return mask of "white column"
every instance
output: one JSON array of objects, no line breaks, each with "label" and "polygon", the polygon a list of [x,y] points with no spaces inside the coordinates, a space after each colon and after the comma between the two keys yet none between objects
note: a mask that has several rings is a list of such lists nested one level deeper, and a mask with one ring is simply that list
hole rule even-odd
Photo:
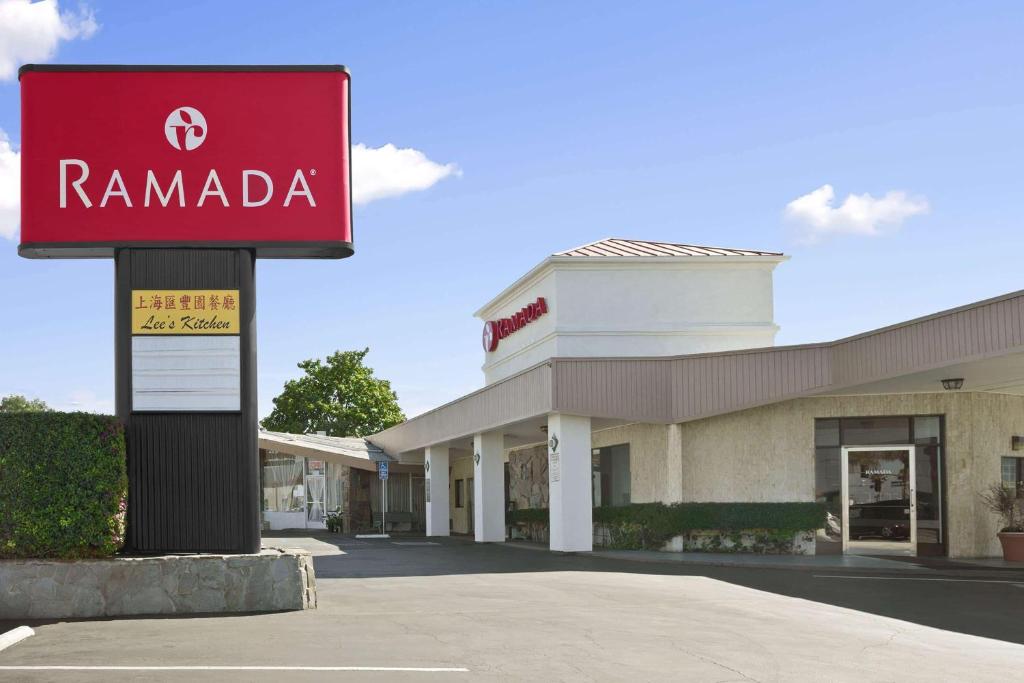
[{"label": "white column", "polygon": [[550,550],[566,552],[588,552],[593,549],[592,504],[591,418],[554,413],[548,416],[548,429],[550,540]]},{"label": "white column", "polygon": [[504,477],[504,450],[503,435],[500,431],[478,434],[474,435],[474,532],[476,542],[505,542]]},{"label": "white column", "polygon": [[450,532],[449,516],[450,512],[449,501],[449,448],[445,446],[435,446],[425,448],[426,536],[448,536]]}]

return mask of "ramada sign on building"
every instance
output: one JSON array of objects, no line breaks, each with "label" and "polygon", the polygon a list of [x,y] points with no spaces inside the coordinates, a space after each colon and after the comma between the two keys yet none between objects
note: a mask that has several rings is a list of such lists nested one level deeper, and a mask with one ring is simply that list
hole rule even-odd
[{"label": "ramada sign on building", "polygon": [[548,310],[546,299],[542,297],[538,297],[535,302],[531,302],[510,316],[494,320],[486,321],[483,329],[482,344],[485,352],[492,352],[496,350],[500,341],[546,314]]},{"label": "ramada sign on building", "polygon": [[20,255],[31,258],[113,257],[116,270],[116,411],[125,426],[129,453],[128,546],[141,551],[259,551],[260,540],[257,432],[254,258],[342,258],[353,254],[350,178],[349,73],[341,66],[26,66],[19,73],[22,95],[22,202]]}]

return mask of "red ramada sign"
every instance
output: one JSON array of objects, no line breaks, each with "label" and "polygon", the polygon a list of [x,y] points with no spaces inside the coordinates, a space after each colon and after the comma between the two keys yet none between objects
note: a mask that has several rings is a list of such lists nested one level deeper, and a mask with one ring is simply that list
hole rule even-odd
[{"label": "red ramada sign", "polygon": [[169,67],[33,66],[22,67],[22,213],[20,254],[30,257],[109,257],[117,247],[182,246],[252,248],[262,257],[343,257],[352,254],[349,105],[349,76],[343,67]]},{"label": "red ramada sign", "polygon": [[548,312],[547,304],[544,297],[538,297],[536,301],[525,306],[519,311],[508,317],[485,322],[482,335],[482,343],[486,352],[496,351],[499,341],[529,324]]}]

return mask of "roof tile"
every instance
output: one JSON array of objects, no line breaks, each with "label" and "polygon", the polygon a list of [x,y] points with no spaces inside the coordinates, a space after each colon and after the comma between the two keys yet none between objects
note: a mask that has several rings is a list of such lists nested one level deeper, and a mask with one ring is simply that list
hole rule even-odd
[{"label": "roof tile", "polygon": [[775,252],[682,244],[641,240],[632,240],[617,238],[608,238],[554,254],[556,256],[585,257],[643,257],[716,256],[782,256],[782,252]]}]

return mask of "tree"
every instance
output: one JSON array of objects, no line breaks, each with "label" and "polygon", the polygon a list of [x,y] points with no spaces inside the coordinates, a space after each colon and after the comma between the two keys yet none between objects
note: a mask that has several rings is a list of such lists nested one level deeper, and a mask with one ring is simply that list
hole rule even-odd
[{"label": "tree", "polygon": [[274,410],[261,423],[266,430],[300,434],[308,434],[323,431],[332,436],[364,436],[376,433],[405,420],[389,381],[374,377],[372,369],[364,365],[363,361],[370,349],[359,351],[339,351],[327,357],[326,364],[317,358],[303,361],[297,365],[306,373],[303,377],[287,382],[282,393],[273,400]]},{"label": "tree", "polygon": [[22,395],[11,394],[0,399],[0,413],[46,412],[50,410],[49,406],[41,399],[29,399]]}]

